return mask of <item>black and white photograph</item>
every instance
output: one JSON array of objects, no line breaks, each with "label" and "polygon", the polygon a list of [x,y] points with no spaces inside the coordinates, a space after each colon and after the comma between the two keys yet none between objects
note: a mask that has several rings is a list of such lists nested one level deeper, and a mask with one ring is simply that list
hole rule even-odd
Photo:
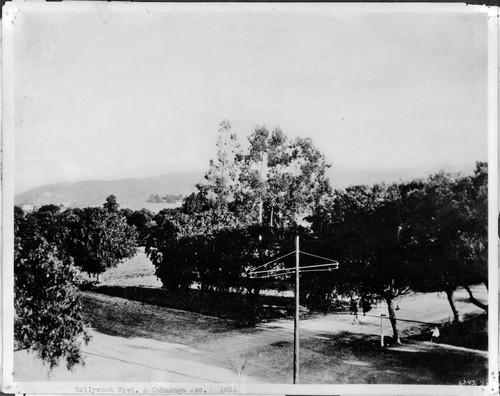
[{"label": "black and white photograph", "polygon": [[336,392],[408,393],[496,394],[498,383],[498,9],[460,4],[369,5],[277,3],[231,4],[84,2],[8,2],[3,8],[2,26],[3,178],[2,346],[4,392],[90,394],[332,394]]}]

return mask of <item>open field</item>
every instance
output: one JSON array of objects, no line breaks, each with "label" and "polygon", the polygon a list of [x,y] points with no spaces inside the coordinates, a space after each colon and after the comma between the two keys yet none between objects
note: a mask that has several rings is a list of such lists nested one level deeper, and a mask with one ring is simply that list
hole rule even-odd
[{"label": "open field", "polygon": [[[25,352],[16,354],[16,380],[107,381],[138,381],[256,383],[291,383],[293,366],[293,321],[289,317],[243,326],[241,321],[170,308],[161,304],[155,305],[162,291],[158,289],[152,265],[141,252],[136,257],[116,269],[110,270],[101,278],[104,285],[115,292],[130,293],[127,298],[88,291],[84,293],[85,315],[92,327],[93,339],[83,350],[88,364],[69,373],[64,367],[58,367],[48,376],[48,370]],[[380,347],[380,313],[386,313],[385,305],[379,305],[354,324],[350,314],[306,315],[301,319],[301,383],[324,383],[456,384],[463,379],[481,380],[486,378],[487,358],[484,342],[471,346],[467,340],[462,340],[467,347],[429,342],[430,334],[424,325],[411,322],[397,322],[406,343],[401,346]],[[447,322],[450,310],[445,295],[433,294],[411,295],[398,299],[398,318],[433,322]],[[462,314],[475,315],[471,322],[485,341],[485,317],[478,308],[466,301],[466,294],[460,290],[456,296],[458,309]],[[475,287],[475,294],[484,301],[486,296],[484,287]],[[459,336],[467,337],[469,326],[463,323],[461,332]],[[390,336],[390,324],[385,320],[385,336]],[[443,342],[449,337],[450,331],[443,328]],[[142,290],[143,294],[132,294],[130,290]],[[149,301],[136,301],[146,296],[153,299]]]},{"label": "open field", "polygon": [[162,284],[155,274],[155,268],[144,252],[144,247],[139,247],[136,255],[120,264],[115,268],[111,268],[104,272],[100,277],[100,284],[108,286],[131,286],[153,288],[161,288]]}]

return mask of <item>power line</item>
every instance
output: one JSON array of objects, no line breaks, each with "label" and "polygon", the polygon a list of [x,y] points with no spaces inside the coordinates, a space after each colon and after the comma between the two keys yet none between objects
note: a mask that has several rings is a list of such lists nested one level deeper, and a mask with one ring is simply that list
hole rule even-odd
[{"label": "power line", "polygon": [[316,255],[302,251],[298,252],[309,256],[326,260],[337,263],[338,265],[338,261],[330,259],[330,258],[323,257],[318,255]]},{"label": "power line", "polygon": [[258,269],[262,268],[266,266],[282,259],[295,253],[296,252],[292,251],[282,256],[272,260],[258,267],[257,267],[252,271],[250,272],[253,272]]},{"label": "power line", "polygon": [[[254,275],[250,275],[249,278],[254,279],[265,279],[283,277],[295,274],[295,270],[291,269],[286,272],[275,274],[270,273],[266,274]],[[299,274],[314,272],[330,272],[336,268],[332,267],[332,268],[321,269],[303,270],[299,270]]]},{"label": "power line", "polygon": [[[331,267],[325,269],[337,269],[339,264],[337,263],[339,262],[332,262],[330,263],[318,264],[309,266],[299,267],[299,272],[305,272],[301,270],[309,270],[321,268],[326,267]],[[251,275],[268,273],[270,274],[279,272],[294,271],[295,269],[290,267],[286,267],[286,268],[277,269],[273,269],[257,271],[252,271],[248,274]]]},{"label": "power line", "polygon": [[[281,276],[295,273],[296,269],[295,268],[287,267],[288,268],[274,269],[257,271],[253,271],[248,274],[250,278],[261,278],[259,279],[268,278],[274,276]],[[330,272],[331,270],[338,269],[338,262],[333,263],[329,263],[321,264],[299,267],[299,273],[316,272]]]}]

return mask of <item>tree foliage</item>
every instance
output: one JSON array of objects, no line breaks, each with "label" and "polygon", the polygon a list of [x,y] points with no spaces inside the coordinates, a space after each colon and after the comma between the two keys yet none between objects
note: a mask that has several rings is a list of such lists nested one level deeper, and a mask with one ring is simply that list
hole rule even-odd
[{"label": "tree foliage", "polygon": [[179,212],[171,212],[156,216],[157,225],[146,247],[146,251],[156,268],[156,274],[162,281],[164,287],[171,292],[186,290],[195,283],[199,284],[201,290],[209,292],[240,292],[244,290],[258,294],[264,284],[276,283],[259,280],[249,279],[247,274],[265,261],[272,259],[283,250],[290,247],[291,236],[279,229],[245,223],[229,211],[220,208],[189,215]]},{"label": "tree foliage", "polygon": [[106,198],[106,202],[103,204],[103,208],[108,212],[112,212],[114,213],[118,211],[119,207],[119,205],[115,196],[113,195],[111,195]]},{"label": "tree foliage", "polygon": [[89,274],[97,275],[109,268],[114,267],[121,261],[134,255],[136,251],[136,242],[137,234],[134,228],[128,225],[125,218],[117,211],[117,206],[111,204],[106,208],[94,208],[74,209],[69,216],[67,225],[69,234],[67,240],[67,248],[76,265]]},{"label": "tree foliage", "polygon": [[205,176],[207,182],[204,189],[208,199],[217,207],[224,207],[234,199],[234,195],[239,187],[239,175],[238,158],[241,151],[236,134],[232,133],[230,121],[224,120],[219,125],[218,137],[216,145],[216,157],[210,160],[209,169]]},{"label": "tree foliage", "polygon": [[22,210],[16,209],[15,217],[14,276],[15,308],[14,331],[16,349],[29,349],[37,352],[40,358],[49,363],[51,368],[57,365],[61,358],[65,358],[68,368],[84,362],[80,351],[81,343],[90,341],[89,335],[85,328],[80,295],[77,286],[77,274],[70,258],[57,249],[56,241],[47,242],[47,236],[51,234],[43,226],[47,226],[52,230],[60,231],[58,227],[54,228],[54,222],[48,222],[45,216],[48,212],[55,214],[56,210],[50,211],[42,210],[37,213],[23,215]]},{"label": "tree foliage", "polygon": [[127,224],[135,228],[137,232],[137,244],[140,246],[144,246],[153,226],[153,222],[154,214],[149,210],[144,208],[139,210],[133,211],[129,209],[122,209],[120,212],[126,219]]},{"label": "tree foliage", "polygon": [[272,226],[289,227],[313,211],[316,206],[330,193],[331,189],[325,172],[329,166],[325,161],[324,157],[314,145],[311,139],[305,138],[288,139],[281,129],[277,128],[271,133],[264,127],[257,127],[254,132],[249,138],[250,148],[248,154],[241,156],[241,170],[240,174],[241,188],[238,198],[239,203],[243,205],[247,216]]},{"label": "tree foliage", "polygon": [[464,287],[470,293],[470,301],[483,308],[487,307],[475,299],[468,286],[487,281],[487,168],[485,163],[479,163],[473,176],[452,175],[441,172],[424,179],[390,185],[356,186],[334,192],[333,196],[317,209],[313,224],[314,238],[311,242],[316,250],[326,256],[339,258],[343,265],[327,280],[328,275],[320,279],[312,277],[315,282],[305,282],[304,290],[326,299],[336,295],[358,295],[362,298],[383,300],[387,302],[395,339],[398,339],[394,310],[392,301],[397,297],[410,291],[430,292],[435,291],[445,291],[454,316],[458,321],[458,312],[454,303],[453,294],[458,287]]}]

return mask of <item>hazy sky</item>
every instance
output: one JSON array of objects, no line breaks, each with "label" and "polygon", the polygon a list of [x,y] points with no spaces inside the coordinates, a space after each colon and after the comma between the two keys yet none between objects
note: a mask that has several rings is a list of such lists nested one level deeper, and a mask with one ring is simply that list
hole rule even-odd
[{"label": "hazy sky", "polygon": [[109,12],[105,3],[93,12],[18,13],[14,27],[16,193],[51,182],[153,176],[171,172],[205,170],[214,153],[218,123],[227,118],[243,142],[257,124],[273,128],[279,125],[289,136],[309,136],[334,166],[364,169],[473,167],[474,161],[487,159],[487,15],[477,13],[342,13],[312,12],[266,12],[231,11],[214,12],[149,11],[142,7],[136,11]]}]

